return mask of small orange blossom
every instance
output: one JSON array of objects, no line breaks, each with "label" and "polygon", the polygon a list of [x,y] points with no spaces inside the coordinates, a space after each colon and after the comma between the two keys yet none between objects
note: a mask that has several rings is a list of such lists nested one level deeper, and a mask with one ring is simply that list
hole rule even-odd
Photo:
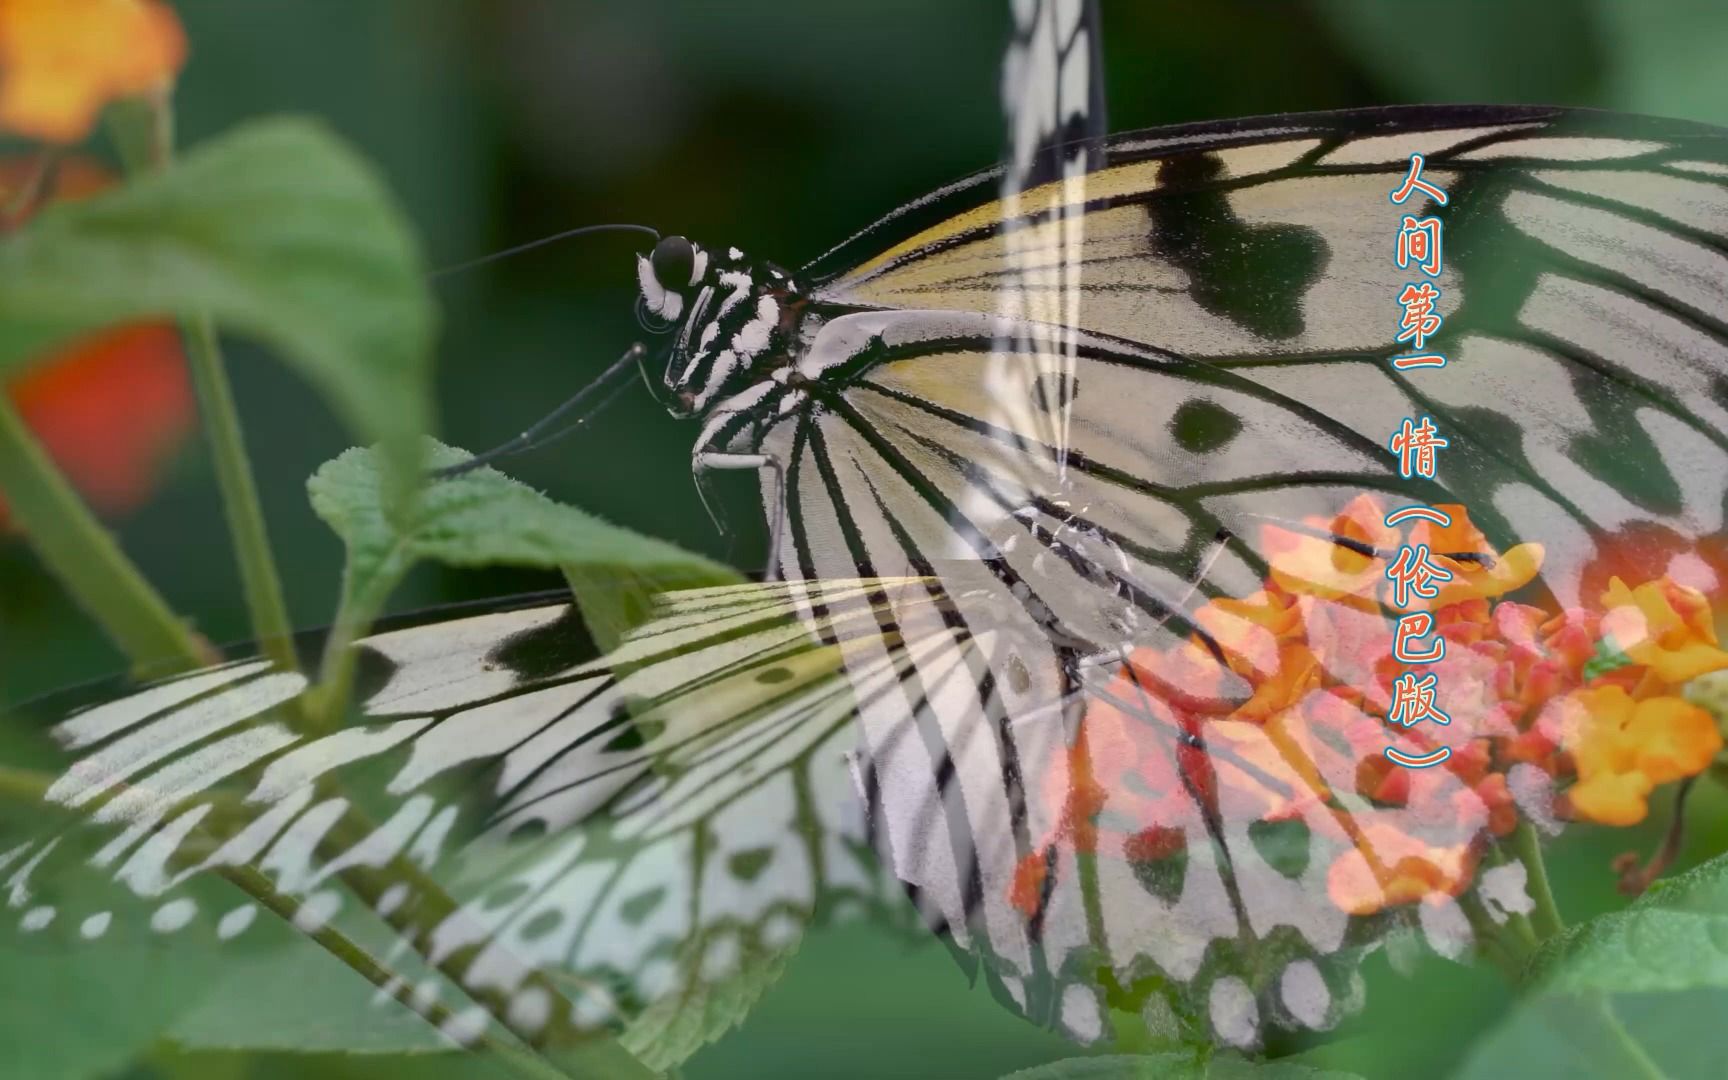
[{"label": "small orange blossom", "polygon": [[88,135],[100,111],[113,100],[149,92],[172,81],[184,62],[187,44],[174,10],[154,0],[0,0],[0,129],[44,141],[64,144],[79,142]]}]

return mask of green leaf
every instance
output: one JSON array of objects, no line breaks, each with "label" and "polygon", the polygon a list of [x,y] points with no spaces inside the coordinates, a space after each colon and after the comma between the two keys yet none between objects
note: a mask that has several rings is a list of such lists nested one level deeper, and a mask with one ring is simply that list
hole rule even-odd
[{"label": "green leaf", "polygon": [[167,1036],[184,1048],[214,1050],[238,1048],[303,1052],[390,1053],[443,1051],[450,1046],[425,1020],[397,1001],[377,1000],[375,988],[362,976],[310,942],[295,941],[268,952],[232,957],[212,981],[209,993],[170,1028]]},{"label": "green leaf", "polygon": [[[694,977],[679,991],[657,999],[629,1024],[618,1040],[621,1046],[652,1071],[668,1071],[682,1064],[696,1051],[740,1025],[765,992],[779,980],[797,949],[797,942],[781,948],[747,946],[732,973],[713,983]],[[685,946],[687,965],[700,965],[702,950],[695,942]]]},{"label": "green leaf", "polygon": [[1453,1076],[1455,1080],[1499,1080],[1506,1077],[1564,1080],[1718,1080],[1721,1076],[1720,1024],[1728,1003],[1728,993],[1719,990],[1648,994],[1578,996],[1540,993],[1520,1002],[1501,1023],[1476,1042],[1463,1066]]},{"label": "green leaf", "polygon": [[166,1080],[436,1080],[522,1080],[526,1077],[551,1076],[613,1080],[652,1080],[656,1077],[607,1039],[548,1051],[539,1055],[546,1067],[527,1072],[519,1061],[486,1051],[398,1054],[363,1054],[185,1050],[170,1046],[159,1050],[152,1058],[148,1075]]},{"label": "green leaf", "polygon": [[1571,928],[1539,953],[1533,969],[1545,990],[1556,993],[1672,991],[1728,987],[1728,856],[1719,857],[1676,878],[1660,881],[1627,909],[1602,915]]},{"label": "green leaf", "polygon": [[82,1080],[111,1075],[156,1038],[160,1031],[201,996],[207,975],[220,963],[207,949],[194,957],[166,942],[135,941],[96,949],[69,941],[62,949],[20,948],[7,941],[0,949],[0,1037],[7,1075],[47,1080]]},{"label": "green leaf", "polygon": [[1589,919],[1547,944],[1531,964],[1535,991],[1477,1045],[1459,1076],[1472,1080],[1509,1075],[1603,1077],[1664,1075],[1672,1078],[1720,1076],[1720,1061],[1693,1051],[1716,1044],[1723,1008],[1728,1005],[1728,856],[1722,856],[1681,876],[1660,882],[1628,908]]},{"label": "green leaf", "polygon": [[189,153],[172,168],[89,199],[50,207],[0,243],[0,379],[15,374],[71,339],[114,324],[141,318],[211,316],[223,327],[260,340],[315,386],[359,438],[385,444],[407,477],[416,438],[430,423],[430,356],[436,318],[420,254],[402,212],[372,169],[321,124],[304,119],[274,119],[250,123]]},{"label": "green leaf", "polygon": [[[212,1060],[240,1050],[253,1063],[280,1054],[284,1076],[370,1076],[443,1078],[520,1077],[519,1073],[483,1053],[459,1052],[425,1020],[400,1003],[379,997],[371,984],[334,957],[305,941],[297,941],[227,963],[201,1002],[174,1024],[167,1034],[178,1054]],[[545,1054],[572,1076],[647,1077],[653,1074],[611,1038],[592,1036],[577,1044],[548,1049]],[[392,971],[416,985],[429,978],[438,980],[444,1005],[458,1005],[465,999],[418,958],[398,956]],[[388,950],[388,935],[374,929],[354,935],[380,955]]]},{"label": "green leaf", "polygon": [[[90,865],[99,838],[63,827],[61,844],[30,878],[31,908],[54,912],[48,926],[29,932],[13,910],[0,924],[0,1074],[44,1080],[90,1080],[110,1076],[158,1038],[162,1032],[204,1000],[220,971],[286,935],[286,929],[267,920],[239,940],[220,941],[214,931],[214,917],[246,902],[246,897],[223,881],[207,879],[190,883],[180,896],[197,902],[198,919],[172,936],[150,926],[150,910],[107,872]],[[20,837],[51,835],[50,826],[75,821],[75,814],[45,813],[39,804],[34,810],[0,816],[0,851]]]},{"label": "green leaf", "polygon": [[[431,560],[458,566],[508,565],[563,570],[583,583],[578,595],[585,617],[608,628],[635,625],[648,608],[643,597],[674,582],[683,587],[736,583],[742,579],[732,570],[672,545],[613,525],[576,508],[560,504],[488,467],[431,484],[400,520],[392,520],[384,506],[380,459],[373,449],[353,449],[323,466],[307,484],[315,512],[341,537],[349,550],[344,591],[367,613],[375,611],[406,572],[418,561]],[[434,469],[460,463],[470,458],[467,453],[427,439],[426,458]]]},{"label": "green leaf", "polygon": [[1188,1054],[1174,1052],[1148,1055],[1122,1055],[1072,1058],[1013,1073],[1003,1080],[1358,1080],[1354,1074],[1320,1069],[1294,1062],[1256,1062],[1231,1054],[1214,1055],[1209,1058]]},{"label": "green leaf", "polygon": [[675,590],[741,583],[744,579],[734,571],[705,560],[697,562],[656,566],[567,564],[562,567],[565,578],[578,599],[585,623],[597,647],[604,653],[615,649],[630,631],[649,621],[654,612],[654,597]]}]

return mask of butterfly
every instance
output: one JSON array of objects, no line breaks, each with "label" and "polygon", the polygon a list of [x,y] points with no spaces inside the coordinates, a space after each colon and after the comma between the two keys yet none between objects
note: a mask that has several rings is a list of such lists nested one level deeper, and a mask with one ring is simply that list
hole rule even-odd
[{"label": "butterfly", "polygon": [[[1363,756],[1406,738],[1374,717],[1386,707],[1292,683],[1303,720],[1248,722],[1259,688],[1298,676],[1264,619],[1296,619],[1325,644],[1325,675],[1368,684],[1392,618],[1379,604],[1336,603],[1391,556],[1360,502],[1466,507],[1481,533],[1450,552],[1461,572],[1540,543],[1540,572],[1519,583],[1555,610],[1591,601],[1606,557],[1652,559],[1706,587],[1727,485],[1728,141],[1707,125],[1535,107],[1407,107],[1229,121],[1104,136],[1097,5],[1019,2],[1005,81],[1008,163],[916,199],[797,271],[725,247],[668,235],[636,261],[642,311],[671,337],[662,390],[675,414],[697,420],[692,469],[759,472],[773,581],[673,594],[611,655],[578,660],[570,607],[533,608],[379,634],[358,645],[374,672],[360,726],[310,739],[282,718],[305,684],[256,660],[189,676],[71,715],[55,731],[77,760],[46,798],[78,820],[0,848],[0,890],[20,933],[112,933],[110,918],[50,872],[75,862],[148,902],[153,932],[243,935],[256,899],[218,910],[184,893],[202,877],[259,868],[282,914],[316,932],[356,905],[379,914],[433,973],[382,987],[464,1043],[498,1022],[532,1043],[681,1007],[712,1013],[711,987],[786,952],[809,925],[859,912],[901,921],[905,901],[1011,1009],[1090,1042],[1125,1008],[1213,1041],[1253,1047],[1269,1026],[1325,1028],[1355,1007],[1354,955],[1412,924],[1442,951],[1462,948],[1472,928],[1447,889],[1414,906],[1340,901],[1340,888],[1415,860],[1457,879],[1491,828],[1487,797],[1445,769],[1411,779],[1422,796],[1390,805],[1352,793]],[[1394,299],[1413,274],[1395,264],[1389,239],[1400,214],[1444,213],[1447,258],[1435,281],[1449,364],[1401,372]],[[1432,477],[1404,477],[1386,435],[1411,417],[1430,417],[1451,440]],[[1307,594],[1274,611],[1248,603],[1289,559],[1318,545]],[[1489,866],[1478,889],[1510,913],[1526,899],[1515,867]],[[1447,200],[1391,202],[1415,154]],[[372,779],[371,796],[349,797],[350,774]],[[1539,817],[1543,793],[1524,791],[1519,810]]]}]

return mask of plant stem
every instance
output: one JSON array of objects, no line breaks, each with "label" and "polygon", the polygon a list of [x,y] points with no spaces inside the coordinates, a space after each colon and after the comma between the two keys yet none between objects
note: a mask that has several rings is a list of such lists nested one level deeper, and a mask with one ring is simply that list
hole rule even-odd
[{"label": "plant stem", "polygon": [[177,616],[121,550],[114,538],[97,520],[35,440],[7,397],[0,393],[0,490],[6,493],[10,509],[37,554],[77,601],[129,658],[136,674],[183,670],[220,662],[220,655],[197,636]]},{"label": "plant stem", "polygon": [[1594,994],[1595,1004],[1601,1017],[1603,1030],[1610,1038],[1611,1042],[1624,1058],[1627,1071],[1623,1075],[1649,1080],[1668,1080],[1667,1075],[1655,1061],[1651,1059],[1638,1040],[1627,1030],[1614,1011],[1611,1000],[1604,994]]},{"label": "plant stem", "polygon": [[297,668],[291,626],[239,418],[211,319],[201,315],[185,321],[183,332],[223,500],[223,504],[242,579],[247,605],[261,652],[283,670]]},{"label": "plant stem", "polygon": [[49,147],[38,151],[25,176],[15,191],[7,194],[0,208],[0,230],[6,230],[19,223],[34,210],[39,203],[50,178],[63,153],[58,147]]},{"label": "plant stem", "polygon": [[1554,898],[1537,834],[1528,821],[1521,821],[1511,836],[1514,853],[1526,869],[1529,890],[1535,905],[1531,920],[1540,941],[1546,941],[1564,931],[1565,925]]},{"label": "plant stem", "polygon": [[368,630],[412,564],[412,558],[406,555],[402,540],[398,539],[379,562],[382,569],[364,579],[356,580],[352,558],[344,577],[337,611],[321,654],[317,683],[306,694],[306,712],[315,734],[336,729],[345,718],[358,660],[353,644]]},{"label": "plant stem", "polygon": [[1507,916],[1506,924],[1508,929],[1516,938],[1526,953],[1534,952],[1539,944],[1539,940],[1528,917],[1520,913],[1512,913]]},{"label": "plant stem", "polygon": [[[183,320],[182,333],[205,426],[253,630],[262,654],[286,671],[297,668],[290,623],[240,421],[212,319],[204,313]],[[140,98],[130,115],[116,114],[116,136],[130,170],[160,172],[172,165],[174,154],[174,121],[171,90],[164,88]]]},{"label": "plant stem", "polygon": [[1458,897],[1458,904],[1470,925],[1481,954],[1502,971],[1509,981],[1515,984],[1522,980],[1524,966],[1528,953],[1522,942],[1508,937],[1493,920],[1479,898],[1471,893]]}]

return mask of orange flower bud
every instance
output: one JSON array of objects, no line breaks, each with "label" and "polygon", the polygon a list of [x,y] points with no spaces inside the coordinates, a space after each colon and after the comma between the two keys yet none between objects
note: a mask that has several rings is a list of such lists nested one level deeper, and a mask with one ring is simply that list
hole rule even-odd
[{"label": "orange flower bud", "polygon": [[1721,749],[1724,741],[1710,714],[1678,697],[1663,696],[1637,700],[1622,686],[1599,686],[1576,691],[1560,704],[1562,743],[1571,756],[1579,781],[1566,792],[1566,802],[1574,816],[1605,824],[1624,826],[1641,822],[1648,813],[1648,796],[1655,786],[1702,772]]},{"label": "orange flower bud", "polygon": [[1680,684],[1711,671],[1728,668],[1728,653],[1717,647],[1717,640],[1708,603],[1703,594],[1665,579],[1643,584],[1632,590],[1616,576],[1603,596],[1602,632],[1636,664],[1647,666],[1659,679],[1670,684]]},{"label": "orange flower bud", "polygon": [[[95,333],[58,350],[4,387],[25,422],[52,459],[96,509],[110,515],[125,514],[143,503],[155,488],[163,464],[189,433],[194,423],[194,404],[178,333],[168,323],[135,323]],[[113,183],[112,177],[89,160],[75,157],[60,161],[43,196],[44,202],[85,197]],[[14,201],[21,185],[30,182],[34,167],[25,161],[0,159],[0,203]],[[0,499],[0,530],[6,525],[6,508]],[[34,205],[24,205],[21,216],[28,217]]]}]

